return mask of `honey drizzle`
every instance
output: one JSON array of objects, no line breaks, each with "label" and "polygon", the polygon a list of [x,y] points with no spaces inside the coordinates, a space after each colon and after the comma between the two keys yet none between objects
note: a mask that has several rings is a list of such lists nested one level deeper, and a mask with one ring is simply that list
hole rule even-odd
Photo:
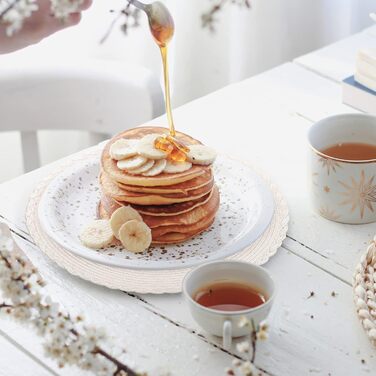
[{"label": "honey drizzle", "polygon": [[162,59],[164,75],[165,97],[165,103],[167,116],[169,125],[170,135],[173,139],[176,135],[171,106],[170,85],[169,78],[168,55],[168,48],[166,44],[163,45],[160,45],[160,48]]},{"label": "honey drizzle", "polygon": [[176,132],[172,113],[170,87],[168,57],[168,44],[172,38],[174,33],[173,19],[170,19],[166,26],[153,22],[149,20],[150,29],[155,41],[160,49],[162,59],[165,93],[165,105],[169,128],[169,135],[162,136],[155,141],[155,147],[168,153],[168,158],[174,161],[182,162],[186,160],[189,149],[184,143],[176,139]]}]

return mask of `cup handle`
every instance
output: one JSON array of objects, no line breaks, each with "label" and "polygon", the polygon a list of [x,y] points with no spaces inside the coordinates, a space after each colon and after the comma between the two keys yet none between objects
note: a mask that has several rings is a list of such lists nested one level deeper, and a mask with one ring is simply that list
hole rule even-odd
[{"label": "cup handle", "polygon": [[226,320],[223,325],[223,345],[224,349],[228,350],[231,348],[232,340],[232,324],[230,320]]}]

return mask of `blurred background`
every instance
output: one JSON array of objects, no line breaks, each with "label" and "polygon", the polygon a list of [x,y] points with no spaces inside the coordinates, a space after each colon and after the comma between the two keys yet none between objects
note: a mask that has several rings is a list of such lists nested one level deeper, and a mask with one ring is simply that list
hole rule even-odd
[{"label": "blurred background", "polygon": [[[357,32],[373,24],[368,15],[376,8],[375,0],[252,0],[252,9],[241,8],[235,5],[228,5],[218,14],[214,33],[202,28],[201,16],[214,3],[210,0],[163,0],[175,18],[176,33],[171,48],[170,57],[173,106],[177,107],[229,84],[236,82],[271,68]],[[161,77],[161,62],[159,52],[148,31],[145,17],[140,16],[141,26],[129,29],[126,36],[120,29],[120,23],[115,25],[111,34],[104,44],[98,43],[108,29],[116,14],[110,11],[124,8],[126,0],[94,0],[92,8],[85,13],[80,25],[52,36],[39,44],[8,55],[0,55],[0,69],[16,60],[48,63],[57,60],[71,60],[89,57],[121,61],[131,64],[142,65]],[[88,139],[86,133],[73,131],[60,132],[41,131],[38,135],[40,147],[41,160],[44,164],[88,146]],[[13,162],[1,165],[0,174],[0,182],[16,176],[23,172],[19,133],[15,132],[0,133],[0,159]]]}]

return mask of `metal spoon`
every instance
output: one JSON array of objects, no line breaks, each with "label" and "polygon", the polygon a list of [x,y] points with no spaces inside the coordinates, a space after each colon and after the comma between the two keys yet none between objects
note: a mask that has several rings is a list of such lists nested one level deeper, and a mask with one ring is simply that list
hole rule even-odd
[{"label": "metal spoon", "polygon": [[146,13],[148,18],[150,30],[155,40],[160,47],[165,47],[172,38],[173,37],[175,28],[173,19],[170,13],[164,4],[158,1],[148,4],[143,3],[137,0],[129,0],[129,3],[133,5]]}]

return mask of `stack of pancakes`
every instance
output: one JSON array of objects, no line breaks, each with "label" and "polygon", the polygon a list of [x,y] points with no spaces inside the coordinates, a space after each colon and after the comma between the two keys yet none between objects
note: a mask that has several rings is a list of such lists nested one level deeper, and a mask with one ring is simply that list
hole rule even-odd
[{"label": "stack of pancakes", "polygon": [[[112,159],[110,155],[110,148],[113,143],[122,138],[129,139],[140,139],[146,135],[158,133],[162,135],[168,132],[165,128],[154,127],[143,127],[126,131],[116,136],[108,142],[102,154],[100,179],[101,197],[98,211],[100,219],[108,219],[117,208],[126,205],[130,205],[140,213],[144,221],[150,228],[152,232],[152,244],[170,244],[183,242],[209,228],[213,222],[218,209],[220,200],[218,188],[215,184],[211,166],[193,165],[189,170],[177,173],[167,173],[163,172],[156,176],[150,177],[139,175],[133,175],[117,168],[117,161]],[[200,142],[182,133],[177,133],[176,137],[187,145],[201,144]]]}]

